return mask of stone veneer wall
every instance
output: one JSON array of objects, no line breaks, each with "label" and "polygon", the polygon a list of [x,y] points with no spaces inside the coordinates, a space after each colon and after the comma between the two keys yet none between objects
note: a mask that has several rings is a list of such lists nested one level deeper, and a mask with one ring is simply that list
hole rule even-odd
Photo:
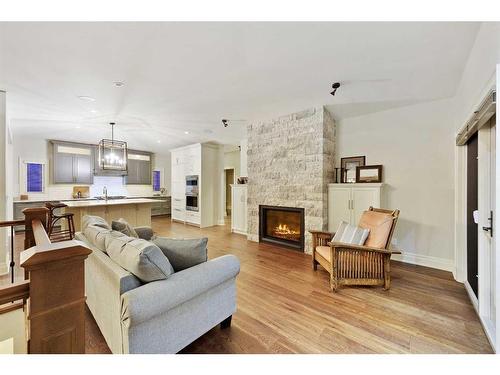
[{"label": "stone veneer wall", "polygon": [[249,125],[247,129],[248,143],[248,240],[259,241],[259,205],[270,205],[294,207],[305,208],[305,252],[311,253],[311,237],[307,230],[313,229],[327,230],[327,184],[333,182],[335,125],[333,118],[323,106],[295,113],[268,121]]}]

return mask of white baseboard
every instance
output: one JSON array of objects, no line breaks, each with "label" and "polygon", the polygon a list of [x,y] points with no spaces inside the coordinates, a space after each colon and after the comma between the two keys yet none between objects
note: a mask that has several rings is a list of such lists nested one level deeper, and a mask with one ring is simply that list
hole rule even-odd
[{"label": "white baseboard", "polygon": [[3,262],[4,263],[0,263],[0,275],[4,275],[9,273],[9,268],[7,263]]},{"label": "white baseboard", "polygon": [[237,229],[232,229],[231,232],[233,233],[240,234],[246,236],[247,236],[247,233],[243,231],[235,230]]},{"label": "white baseboard", "polygon": [[478,300],[471,287],[468,281],[467,280],[464,282],[464,286],[467,292],[472,304],[475,309],[477,314],[479,315],[478,306]]},{"label": "white baseboard", "polygon": [[451,260],[429,256],[410,253],[404,253],[400,254],[395,254],[390,258],[394,260],[417,265],[438,269],[453,272],[454,268],[454,262]]}]

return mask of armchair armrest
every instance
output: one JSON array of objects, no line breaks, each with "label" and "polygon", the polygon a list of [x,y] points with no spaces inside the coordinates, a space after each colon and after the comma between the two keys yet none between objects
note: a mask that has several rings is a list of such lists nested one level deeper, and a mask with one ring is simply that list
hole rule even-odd
[{"label": "armchair armrest", "polygon": [[237,257],[233,255],[226,255],[173,274],[168,279],[149,283],[124,293],[121,297],[122,306],[121,311],[121,319],[128,327],[137,325],[165,312],[210,290],[227,281],[235,278],[238,274],[240,270],[240,263]]},{"label": "armchair armrest", "polygon": [[357,250],[364,251],[368,251],[381,253],[388,254],[401,254],[401,252],[400,251],[396,251],[372,247],[361,245],[349,244],[338,242],[329,242],[328,245],[335,249],[338,248]]},{"label": "armchair armrest", "polygon": [[323,231],[309,230],[309,234],[310,232],[313,236],[315,235],[320,236],[324,236],[324,237],[328,236],[332,239],[335,233],[330,232],[326,231]]}]

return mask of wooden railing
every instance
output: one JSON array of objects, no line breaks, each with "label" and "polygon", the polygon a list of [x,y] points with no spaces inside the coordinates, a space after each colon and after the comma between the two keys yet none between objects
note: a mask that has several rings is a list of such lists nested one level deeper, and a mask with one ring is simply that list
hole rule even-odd
[{"label": "wooden railing", "polygon": [[[47,207],[24,209],[25,220],[21,222],[11,222],[15,225],[24,224],[26,229],[24,242],[26,250],[21,253],[21,265],[24,269],[26,281],[0,288],[0,305],[21,300],[26,308],[28,353],[46,354],[51,353],[85,353],[84,315],[85,311],[84,274],[84,261],[92,251],[76,240],[51,243],[47,232]],[[24,303],[29,300],[28,304]]]},{"label": "wooden railing", "polygon": [[11,277],[11,283],[14,283],[15,275],[15,260],[14,256],[15,246],[15,234],[14,230],[15,226],[19,225],[23,225],[25,222],[25,220],[14,220],[12,221],[1,221],[0,224],[0,228],[10,227],[10,261],[9,265]]}]

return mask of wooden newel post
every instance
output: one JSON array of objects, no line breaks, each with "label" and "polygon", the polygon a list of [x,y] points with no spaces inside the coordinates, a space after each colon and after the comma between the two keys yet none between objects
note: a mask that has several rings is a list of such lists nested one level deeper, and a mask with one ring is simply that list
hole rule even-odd
[{"label": "wooden newel post", "polygon": [[36,240],[37,245],[21,253],[21,264],[30,279],[30,293],[27,314],[29,323],[28,348],[28,353],[51,354],[77,354],[85,352],[85,326],[84,319],[85,307],[84,272],[84,261],[92,251],[76,240],[51,243],[40,221],[36,220],[31,227],[32,235]]},{"label": "wooden newel post", "polygon": [[38,219],[42,224],[46,231],[48,227],[48,216],[49,210],[45,207],[35,207],[31,208],[27,208],[22,211],[25,217],[25,234],[24,249],[27,249],[36,245],[34,236],[32,224],[33,220]]}]

